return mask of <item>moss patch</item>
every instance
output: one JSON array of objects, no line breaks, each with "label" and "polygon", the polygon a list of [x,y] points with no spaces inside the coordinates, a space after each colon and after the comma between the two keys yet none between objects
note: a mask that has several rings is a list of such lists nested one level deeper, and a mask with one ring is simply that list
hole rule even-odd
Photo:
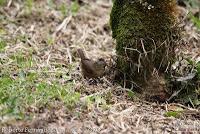
[{"label": "moss patch", "polygon": [[174,50],[177,45],[176,41],[179,34],[179,30],[175,27],[176,19],[176,0],[143,0],[142,2],[138,0],[133,1],[131,0],[115,0],[114,3],[111,14],[110,21],[113,34],[113,38],[115,38],[117,43],[116,50],[118,58],[117,59],[117,67],[119,71],[118,80],[122,83],[124,83],[124,79],[127,81],[128,85],[133,82],[140,86],[143,86],[150,76],[155,68],[160,72],[164,72],[168,68],[170,68],[171,63],[173,63],[175,56]]}]

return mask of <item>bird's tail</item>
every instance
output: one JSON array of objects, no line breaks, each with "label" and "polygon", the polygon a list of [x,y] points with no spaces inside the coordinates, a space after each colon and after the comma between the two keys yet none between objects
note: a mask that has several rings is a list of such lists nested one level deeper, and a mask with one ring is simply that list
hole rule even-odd
[{"label": "bird's tail", "polygon": [[77,49],[78,54],[81,59],[81,60],[88,59],[85,55],[85,54],[82,49]]}]

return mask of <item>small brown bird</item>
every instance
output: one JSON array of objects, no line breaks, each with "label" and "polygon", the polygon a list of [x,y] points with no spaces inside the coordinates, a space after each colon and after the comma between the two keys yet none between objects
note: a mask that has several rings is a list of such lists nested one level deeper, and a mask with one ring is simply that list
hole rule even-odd
[{"label": "small brown bird", "polygon": [[95,61],[91,60],[93,59],[88,59],[85,55],[82,49],[78,49],[77,51],[81,59],[81,70],[84,77],[91,78],[95,78],[102,77],[104,75],[105,71],[106,63],[104,59],[102,58],[99,59]]}]

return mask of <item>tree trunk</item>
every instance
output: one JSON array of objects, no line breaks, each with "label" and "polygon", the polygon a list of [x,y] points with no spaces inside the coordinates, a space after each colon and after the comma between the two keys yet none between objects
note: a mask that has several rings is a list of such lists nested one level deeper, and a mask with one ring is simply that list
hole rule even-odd
[{"label": "tree trunk", "polygon": [[[177,22],[176,17],[176,0],[114,0],[113,8],[112,8],[110,20],[112,31],[112,35],[114,39],[116,39],[117,68],[118,72],[116,78],[119,83],[124,84],[128,87],[134,86],[138,88],[143,89],[147,87],[152,86],[152,79],[156,78],[157,82],[154,83],[160,83],[160,77],[165,77],[170,71],[171,66],[175,58],[175,50],[177,43],[179,32],[178,28],[175,26]],[[155,76],[155,71],[157,72],[158,76]]]}]

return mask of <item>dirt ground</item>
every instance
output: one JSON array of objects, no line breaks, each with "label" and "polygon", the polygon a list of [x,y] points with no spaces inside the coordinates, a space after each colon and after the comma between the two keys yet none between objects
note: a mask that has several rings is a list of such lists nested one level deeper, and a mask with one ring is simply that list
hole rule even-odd
[{"label": "dirt ground", "polygon": [[[3,124],[1,128],[3,133],[7,133],[10,128],[10,133],[16,133],[11,131],[22,129],[34,133],[63,133],[75,134],[79,133],[88,134],[94,134],[98,133],[105,134],[114,134],[145,133],[149,134],[172,133],[192,133],[196,134],[200,133],[200,115],[199,110],[176,103],[169,104],[165,103],[160,104],[156,103],[147,102],[138,98],[136,93],[130,91],[112,82],[112,73],[96,81],[87,80],[82,77],[79,66],[79,59],[76,53],[77,48],[84,48],[89,58],[96,58],[103,57],[110,66],[112,64],[115,53],[115,42],[112,38],[111,34],[111,30],[109,26],[109,16],[112,4],[112,0],[85,0],[80,3],[80,9],[75,13],[69,13],[65,16],[55,8],[50,8],[46,1],[35,0],[37,8],[32,9],[31,15],[27,15],[26,10],[22,9],[21,1],[12,1],[12,3],[0,11],[3,14],[10,18],[10,22],[2,21],[0,26],[4,26],[8,31],[6,39],[11,40],[20,35],[27,35],[28,37],[26,41],[21,40],[14,43],[10,42],[9,46],[6,50],[6,54],[1,56],[8,56],[19,51],[29,55],[29,48],[33,49],[32,57],[37,59],[37,68],[32,69],[32,71],[40,71],[41,67],[48,66],[48,72],[54,72],[57,65],[62,65],[64,71],[68,70],[70,78],[68,81],[71,81],[75,84],[72,90],[81,93],[80,100],[72,110],[68,109],[59,102],[55,101],[55,105],[50,109],[46,108],[39,110],[32,111],[37,111],[32,120],[11,120]],[[187,55],[193,59],[200,59],[200,35],[192,23],[185,19],[183,25],[185,30],[183,40],[185,46],[181,47],[181,54]],[[176,110],[182,108],[182,114],[177,117],[171,117],[165,116],[167,112]],[[187,9],[181,8],[180,16],[187,14]],[[69,0],[59,0],[54,3],[59,4],[65,1],[70,4]],[[68,82],[63,78],[58,80],[62,82]],[[92,97],[94,101],[88,101],[88,97]],[[11,66],[8,62],[8,67]]]}]

